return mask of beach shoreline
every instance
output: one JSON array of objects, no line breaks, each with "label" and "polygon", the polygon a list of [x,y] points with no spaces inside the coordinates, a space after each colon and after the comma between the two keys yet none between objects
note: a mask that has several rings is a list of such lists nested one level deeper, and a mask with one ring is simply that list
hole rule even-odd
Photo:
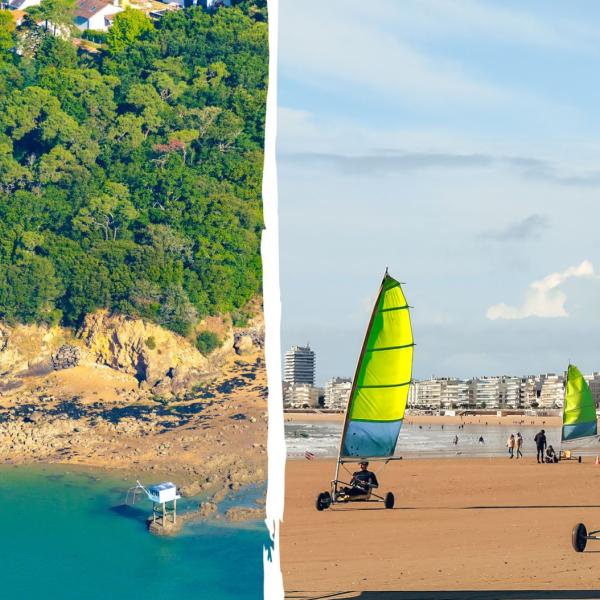
[{"label": "beach shoreline", "polygon": [[[489,415],[469,415],[465,416],[445,415],[413,415],[407,412],[405,416],[405,423],[409,423],[429,425],[456,425],[465,424],[474,425],[478,424],[485,425],[517,425],[522,424],[526,425],[556,427],[562,425],[562,418],[558,416],[549,416],[507,415],[503,416]],[[284,412],[284,423],[342,423],[344,419],[344,413],[291,412]]]},{"label": "beach shoreline", "polygon": [[105,367],[83,365],[26,379],[18,389],[4,391],[0,396],[0,464],[20,466],[57,465],[74,469],[91,469],[129,479],[134,484],[137,479],[146,484],[172,479],[180,488],[183,496],[206,499],[216,503],[248,485],[264,485],[266,478],[266,443],[267,433],[266,378],[262,350],[242,357],[233,355],[222,362],[218,374],[211,380],[190,390],[185,396],[165,401],[142,389],[136,392],[130,377]]}]

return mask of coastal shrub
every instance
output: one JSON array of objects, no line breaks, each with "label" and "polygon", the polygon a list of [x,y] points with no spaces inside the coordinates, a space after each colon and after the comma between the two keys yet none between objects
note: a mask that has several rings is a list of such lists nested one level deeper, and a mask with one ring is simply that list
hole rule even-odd
[{"label": "coastal shrub", "polygon": [[232,315],[232,323],[234,327],[241,328],[248,326],[248,316],[241,312],[234,312]]},{"label": "coastal shrub", "polygon": [[154,337],[152,335],[145,340],[145,344],[148,349],[153,350],[156,348],[156,342]]},{"label": "coastal shrub", "polygon": [[107,38],[107,32],[100,30],[95,30],[87,29],[82,32],[81,38],[100,44],[105,43]]},{"label": "coastal shrub", "polygon": [[199,351],[205,356],[209,354],[213,351],[220,346],[221,342],[219,338],[214,332],[208,331],[202,331],[197,335],[196,340],[196,346]]}]

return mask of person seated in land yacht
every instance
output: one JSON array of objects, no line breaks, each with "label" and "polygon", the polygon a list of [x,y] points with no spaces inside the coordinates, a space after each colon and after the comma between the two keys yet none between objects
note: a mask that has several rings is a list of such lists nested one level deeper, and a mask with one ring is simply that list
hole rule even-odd
[{"label": "person seated in land yacht", "polygon": [[341,500],[349,500],[353,498],[358,499],[359,496],[369,496],[371,489],[378,488],[379,486],[376,475],[371,471],[368,470],[369,463],[365,461],[360,463],[360,470],[353,473],[352,478],[350,482],[350,486],[344,487],[340,493],[338,499]]}]

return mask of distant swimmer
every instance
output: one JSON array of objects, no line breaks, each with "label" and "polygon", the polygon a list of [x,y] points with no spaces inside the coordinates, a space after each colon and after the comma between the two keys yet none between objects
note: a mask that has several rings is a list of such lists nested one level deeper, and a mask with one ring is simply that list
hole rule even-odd
[{"label": "distant swimmer", "polygon": [[478,441],[480,444],[484,444],[485,443],[484,440],[483,436],[480,436]]},{"label": "distant swimmer", "polygon": [[453,442],[454,445],[457,445],[459,440],[458,435],[455,435]]},{"label": "distant swimmer", "polygon": [[545,430],[542,429],[534,438],[536,444],[537,452],[537,462],[544,464],[544,452],[547,445],[547,442],[545,434]]}]

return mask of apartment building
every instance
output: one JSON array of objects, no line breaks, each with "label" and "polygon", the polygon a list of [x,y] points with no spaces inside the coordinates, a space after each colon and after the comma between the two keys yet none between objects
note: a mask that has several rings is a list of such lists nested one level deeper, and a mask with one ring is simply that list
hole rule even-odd
[{"label": "apartment building", "polygon": [[352,387],[352,380],[349,378],[334,377],[327,381],[324,388],[324,408],[334,410],[345,410],[348,403]]},{"label": "apartment building", "polygon": [[315,379],[316,357],[314,351],[308,346],[293,346],[285,353],[284,366],[284,381],[293,384],[307,384],[314,387]]},{"label": "apartment building", "polygon": [[294,408],[298,409],[305,408],[316,408],[320,407],[319,399],[322,392],[321,389],[308,384],[301,383],[299,384],[289,384],[284,387],[284,407],[289,408]]}]

